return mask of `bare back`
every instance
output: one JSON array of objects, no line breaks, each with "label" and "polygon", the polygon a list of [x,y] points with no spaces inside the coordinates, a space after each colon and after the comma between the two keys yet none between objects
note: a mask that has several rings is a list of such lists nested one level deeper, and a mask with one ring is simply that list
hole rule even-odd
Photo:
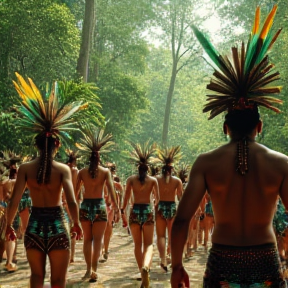
[{"label": "bare back", "polygon": [[37,172],[39,167],[38,158],[32,161],[21,165],[21,175],[18,175],[17,180],[22,181],[18,178],[25,176],[26,184],[30,192],[30,196],[32,200],[33,206],[38,207],[51,207],[60,206],[62,202],[61,199],[61,193],[63,185],[67,183],[63,183],[63,179],[69,178],[71,186],[71,173],[69,168],[64,164],[57,162],[53,160],[51,170],[50,180],[48,184],[37,184]]},{"label": "bare back", "polygon": [[[211,197],[215,219],[215,228],[211,239],[215,243],[231,245],[255,245],[275,242],[275,235],[273,231],[272,222],[278,196],[281,192],[281,187],[284,180],[288,175],[288,167],[287,162],[288,158],[284,155],[269,149],[257,143],[253,142],[249,142],[249,156],[248,160],[249,170],[247,174],[242,176],[235,170],[236,148],[236,143],[232,142],[211,152],[201,155],[198,162],[204,176],[206,184],[206,188]],[[287,195],[288,191],[284,191]]]},{"label": "bare back", "polygon": [[181,180],[179,178],[172,176],[171,175],[168,184],[164,176],[156,176],[157,181],[158,183],[159,191],[159,195],[160,201],[175,201],[175,196],[178,195],[181,199],[182,189],[183,189]]},{"label": "bare back", "polygon": [[159,197],[158,185],[156,180],[155,178],[148,175],[145,178],[145,182],[142,184],[139,180],[139,176],[137,175],[131,175],[127,180],[126,185],[126,189],[124,201],[125,208],[131,196],[131,193],[133,193],[134,203],[137,204],[149,204],[151,201],[151,194],[153,193],[155,200],[156,203],[158,203]]},{"label": "bare back", "polygon": [[98,166],[97,174],[95,178],[93,179],[90,174],[88,170],[88,168],[84,168],[80,171],[78,175],[77,185],[77,189],[79,192],[79,185],[83,184],[85,189],[84,198],[92,199],[97,198],[103,198],[104,196],[104,186],[107,180],[111,178],[109,169]]}]

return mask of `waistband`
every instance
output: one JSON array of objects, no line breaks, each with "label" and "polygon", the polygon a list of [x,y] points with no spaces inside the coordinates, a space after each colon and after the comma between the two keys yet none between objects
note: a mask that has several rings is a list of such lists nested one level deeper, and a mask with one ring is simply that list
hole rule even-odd
[{"label": "waistband", "polygon": [[152,204],[148,204],[144,203],[146,204],[141,203],[137,204],[139,203],[134,203],[133,206],[133,210],[134,208],[143,209],[152,208],[151,205]]},{"label": "waistband", "polygon": [[82,202],[83,204],[83,202],[88,203],[86,202],[93,204],[91,203],[96,204],[100,204],[105,203],[105,202],[104,198],[84,198]]},{"label": "waistband", "polygon": [[160,204],[169,204],[167,205],[172,204],[176,204],[176,202],[174,201],[164,201],[160,200],[159,203]]},{"label": "waistband", "polygon": [[38,215],[36,216],[43,217],[48,217],[46,216],[52,217],[50,216],[55,217],[63,212],[63,208],[62,206],[46,207],[38,207],[32,206],[31,209],[31,214]]},{"label": "waistband", "polygon": [[211,249],[214,250],[223,250],[221,251],[230,250],[238,251],[257,250],[267,250],[276,249],[276,244],[274,243],[268,243],[257,245],[239,246],[227,245],[215,243],[212,243],[212,245]]}]

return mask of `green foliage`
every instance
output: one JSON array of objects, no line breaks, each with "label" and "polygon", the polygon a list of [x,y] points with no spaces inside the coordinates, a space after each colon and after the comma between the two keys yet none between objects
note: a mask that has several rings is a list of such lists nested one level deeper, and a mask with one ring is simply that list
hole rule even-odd
[{"label": "green foliage", "polygon": [[4,59],[1,66],[2,76],[11,78],[15,71],[28,75],[38,83],[49,82],[53,80],[66,77],[70,77],[74,74],[77,57],[77,51],[79,47],[79,32],[75,24],[75,19],[65,4],[58,4],[51,0],[31,0],[11,1],[3,0],[0,6],[0,42],[1,60]]}]

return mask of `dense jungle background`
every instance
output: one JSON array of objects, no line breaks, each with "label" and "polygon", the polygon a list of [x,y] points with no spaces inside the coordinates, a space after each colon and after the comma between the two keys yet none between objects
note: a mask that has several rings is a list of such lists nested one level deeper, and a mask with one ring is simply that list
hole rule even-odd
[{"label": "dense jungle background", "polygon": [[[161,0],[0,0],[0,151],[10,149],[21,155],[35,154],[33,143],[25,131],[17,127],[15,109],[20,100],[12,84],[16,71],[27,77],[31,77],[39,88],[45,93],[46,83],[57,81],[65,86],[65,97],[73,100],[82,99],[89,102],[89,107],[85,114],[85,120],[94,123],[100,127],[106,125],[106,132],[112,132],[116,143],[113,151],[103,161],[115,162],[118,168],[118,173],[123,181],[134,169],[125,157],[130,148],[128,141],[144,143],[149,139],[161,145],[181,145],[183,154],[182,162],[192,164],[198,154],[216,147],[228,141],[222,131],[223,115],[208,121],[208,115],[202,113],[202,108],[205,103],[206,87],[212,75],[212,68],[203,60],[205,56],[191,30],[191,23],[204,30],[221,53],[230,54],[232,44],[240,46],[241,40],[247,42],[254,18],[255,8],[260,4],[262,15],[261,22],[277,1],[265,0]],[[284,28],[270,53],[270,59],[280,73],[282,79],[276,84],[284,86],[280,97],[284,102],[281,115],[264,109],[260,111],[264,124],[263,132],[258,138],[258,142],[288,155],[288,9],[287,0],[280,0],[273,29]],[[72,149],[80,134],[75,132],[70,144]],[[64,144],[57,157],[65,162]],[[79,163],[79,168],[85,164],[85,160]]]}]

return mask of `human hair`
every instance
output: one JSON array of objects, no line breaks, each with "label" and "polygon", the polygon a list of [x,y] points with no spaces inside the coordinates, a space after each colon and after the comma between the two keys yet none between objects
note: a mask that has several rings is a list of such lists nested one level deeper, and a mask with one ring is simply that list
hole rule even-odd
[{"label": "human hair", "polygon": [[89,159],[90,163],[89,161],[89,168],[88,170],[90,175],[92,179],[95,179],[97,175],[99,160],[100,162],[100,156],[99,151],[92,151],[91,155]]},{"label": "human hair", "polygon": [[163,166],[162,169],[162,175],[165,177],[167,177],[168,173],[170,173],[170,175],[173,168],[173,166],[169,165],[168,166],[167,164]]},{"label": "human hair", "polygon": [[250,134],[257,125],[259,123],[260,117],[257,107],[252,107],[254,108],[242,109],[243,110],[237,109],[228,111],[228,112],[225,116],[225,122],[224,122],[229,128],[233,137],[237,137],[240,139]]},{"label": "human hair", "polygon": [[68,164],[76,163],[76,158],[78,157],[74,156],[76,155],[72,153],[68,155],[70,156],[69,157],[67,163]]},{"label": "human hair", "polygon": [[17,175],[17,168],[13,167],[16,165],[16,161],[12,160],[10,160],[10,164],[9,175],[9,179],[15,179]]},{"label": "human hair", "polygon": [[142,163],[138,166],[138,170],[139,178],[138,178],[141,184],[144,184],[146,176],[147,176],[148,169],[148,165],[144,163]]},{"label": "human hair", "polygon": [[118,176],[114,176],[113,179],[114,181],[120,183],[120,178]]},{"label": "human hair", "polygon": [[51,170],[54,150],[60,146],[59,138],[53,135],[51,134],[53,133],[45,132],[47,133],[42,133],[36,136],[35,139],[35,143],[36,147],[40,150],[40,164],[37,173],[37,183],[40,184],[46,184],[50,182]]}]

